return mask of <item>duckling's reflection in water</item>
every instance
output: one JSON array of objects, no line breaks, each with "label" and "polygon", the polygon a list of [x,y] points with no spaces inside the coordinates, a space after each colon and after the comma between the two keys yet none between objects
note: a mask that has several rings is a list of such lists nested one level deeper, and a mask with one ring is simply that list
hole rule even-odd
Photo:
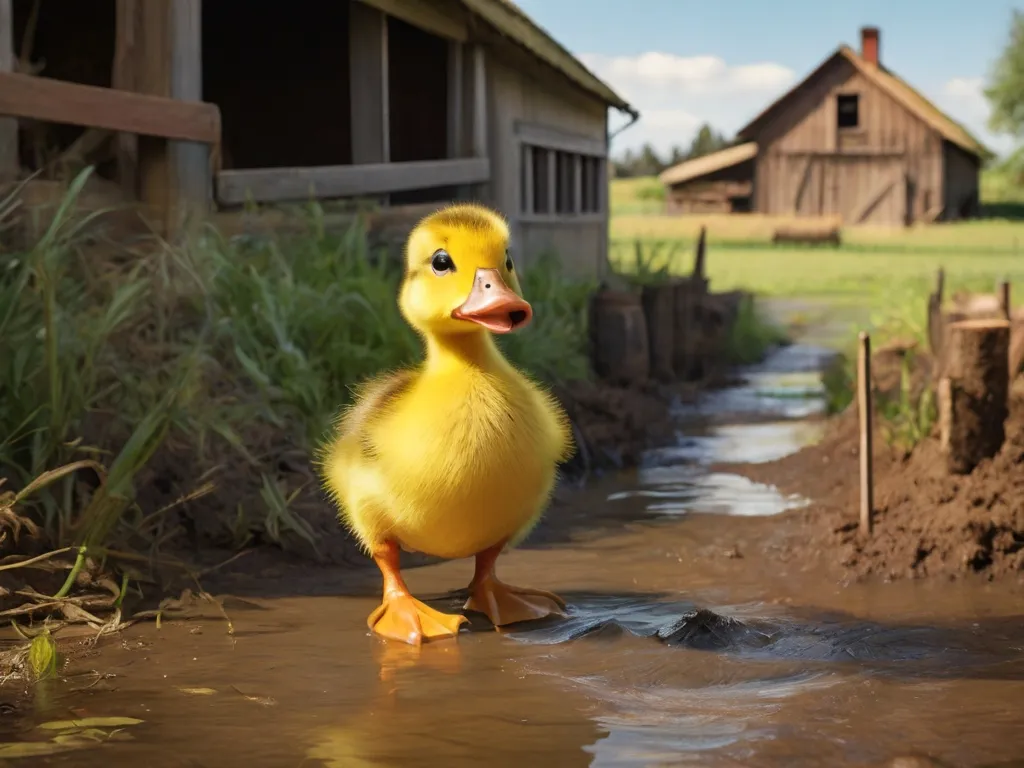
[{"label": "duckling's reflection in water", "polygon": [[[417,646],[385,640],[373,642],[372,655],[379,668],[379,683],[373,696],[367,696],[366,706],[359,715],[345,723],[319,729],[312,734],[314,745],[307,750],[307,758],[330,768],[359,768],[392,764],[383,756],[396,753],[406,754],[410,744],[401,737],[402,730],[398,723],[410,715],[410,702],[399,697],[399,691],[415,685],[413,681],[424,676],[457,675],[464,666],[459,643],[446,639]],[[414,741],[427,736],[406,732]],[[418,709],[423,702],[413,701],[413,709]]]},{"label": "duckling's reflection in water", "polygon": [[448,640],[436,641],[417,646],[386,641],[377,641],[373,650],[373,656],[380,669],[379,676],[383,683],[397,683],[398,673],[403,670],[418,669],[451,674],[459,673],[462,668],[462,659],[459,643]]},{"label": "duckling's reflection in water", "polygon": [[[492,631],[480,634],[480,642],[459,642],[449,639],[428,642],[419,647],[391,641],[374,643],[372,653],[379,667],[379,681],[372,690],[360,691],[361,709],[351,717],[339,712],[337,719],[307,735],[305,768],[316,766],[355,768],[367,766],[475,766],[484,762],[492,768],[516,767],[536,762],[573,768],[589,765],[592,757],[584,750],[604,735],[604,731],[588,716],[592,705],[569,690],[552,691],[550,676],[531,674],[516,656],[525,646],[496,638]],[[494,690],[480,685],[481,676],[497,676],[501,683]]]}]

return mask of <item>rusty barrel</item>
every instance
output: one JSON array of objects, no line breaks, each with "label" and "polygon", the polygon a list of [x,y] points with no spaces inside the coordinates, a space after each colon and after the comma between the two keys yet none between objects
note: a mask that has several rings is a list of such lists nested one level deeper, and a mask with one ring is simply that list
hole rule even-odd
[{"label": "rusty barrel", "polygon": [[621,384],[635,384],[648,380],[650,368],[647,327],[641,297],[637,294],[623,291],[603,290],[595,294],[591,301],[591,328],[592,360],[595,372],[606,381]]},{"label": "rusty barrel", "polygon": [[674,351],[675,301],[675,286],[671,283],[644,286],[641,295],[647,331],[651,375],[662,381],[672,381],[675,376],[673,364]]}]

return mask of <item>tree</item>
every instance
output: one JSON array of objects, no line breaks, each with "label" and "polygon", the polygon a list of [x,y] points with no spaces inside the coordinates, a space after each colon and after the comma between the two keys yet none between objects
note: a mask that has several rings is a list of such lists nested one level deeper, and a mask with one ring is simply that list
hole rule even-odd
[{"label": "tree", "polygon": [[688,156],[688,152],[678,145],[674,145],[671,149],[669,161],[669,165],[672,166],[676,165],[686,160]]},{"label": "tree", "polygon": [[649,176],[656,175],[664,169],[664,164],[651,144],[646,143],[642,146],[636,166],[636,176]]},{"label": "tree", "polygon": [[688,155],[688,159],[694,159],[715,152],[728,146],[730,142],[726,139],[724,135],[716,131],[709,124],[704,123],[698,130],[692,141]]},{"label": "tree", "polygon": [[993,131],[1012,135],[1018,138],[1024,138],[1024,11],[1013,10],[1009,38],[991,72],[987,86],[984,92],[991,106],[989,126]]}]

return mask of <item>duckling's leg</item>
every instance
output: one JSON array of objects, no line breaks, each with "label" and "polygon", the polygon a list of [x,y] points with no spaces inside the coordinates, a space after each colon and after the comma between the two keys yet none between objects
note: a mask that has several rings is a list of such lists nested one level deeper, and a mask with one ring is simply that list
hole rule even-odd
[{"label": "duckling's leg", "polygon": [[541,590],[511,586],[499,581],[495,574],[495,563],[505,544],[501,543],[477,554],[474,577],[469,587],[470,596],[464,608],[484,613],[496,627],[520,622],[539,619],[551,615],[564,616],[565,602],[555,594]]},{"label": "duckling's leg", "polygon": [[412,596],[401,575],[399,561],[399,546],[393,541],[388,540],[374,553],[373,558],[382,572],[384,583],[382,604],[369,617],[367,623],[371,630],[385,637],[418,646],[425,640],[447,637],[457,635],[460,626],[468,620],[464,616],[444,614],[431,608]]}]

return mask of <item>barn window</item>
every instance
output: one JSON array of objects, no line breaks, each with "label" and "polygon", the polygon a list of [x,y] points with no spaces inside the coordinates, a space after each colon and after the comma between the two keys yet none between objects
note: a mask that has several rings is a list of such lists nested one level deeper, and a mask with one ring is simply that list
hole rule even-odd
[{"label": "barn window", "polygon": [[524,214],[556,215],[560,217],[600,213],[603,197],[599,190],[604,178],[602,171],[603,158],[538,146],[522,144],[521,184],[521,207]]},{"label": "barn window", "polygon": [[837,128],[844,129],[857,128],[859,125],[859,94],[841,94],[837,96]]},{"label": "barn window", "polygon": [[549,165],[553,160],[553,151],[538,147],[533,147],[531,152],[532,164],[532,197],[533,203],[529,213],[550,213],[549,186]]}]

